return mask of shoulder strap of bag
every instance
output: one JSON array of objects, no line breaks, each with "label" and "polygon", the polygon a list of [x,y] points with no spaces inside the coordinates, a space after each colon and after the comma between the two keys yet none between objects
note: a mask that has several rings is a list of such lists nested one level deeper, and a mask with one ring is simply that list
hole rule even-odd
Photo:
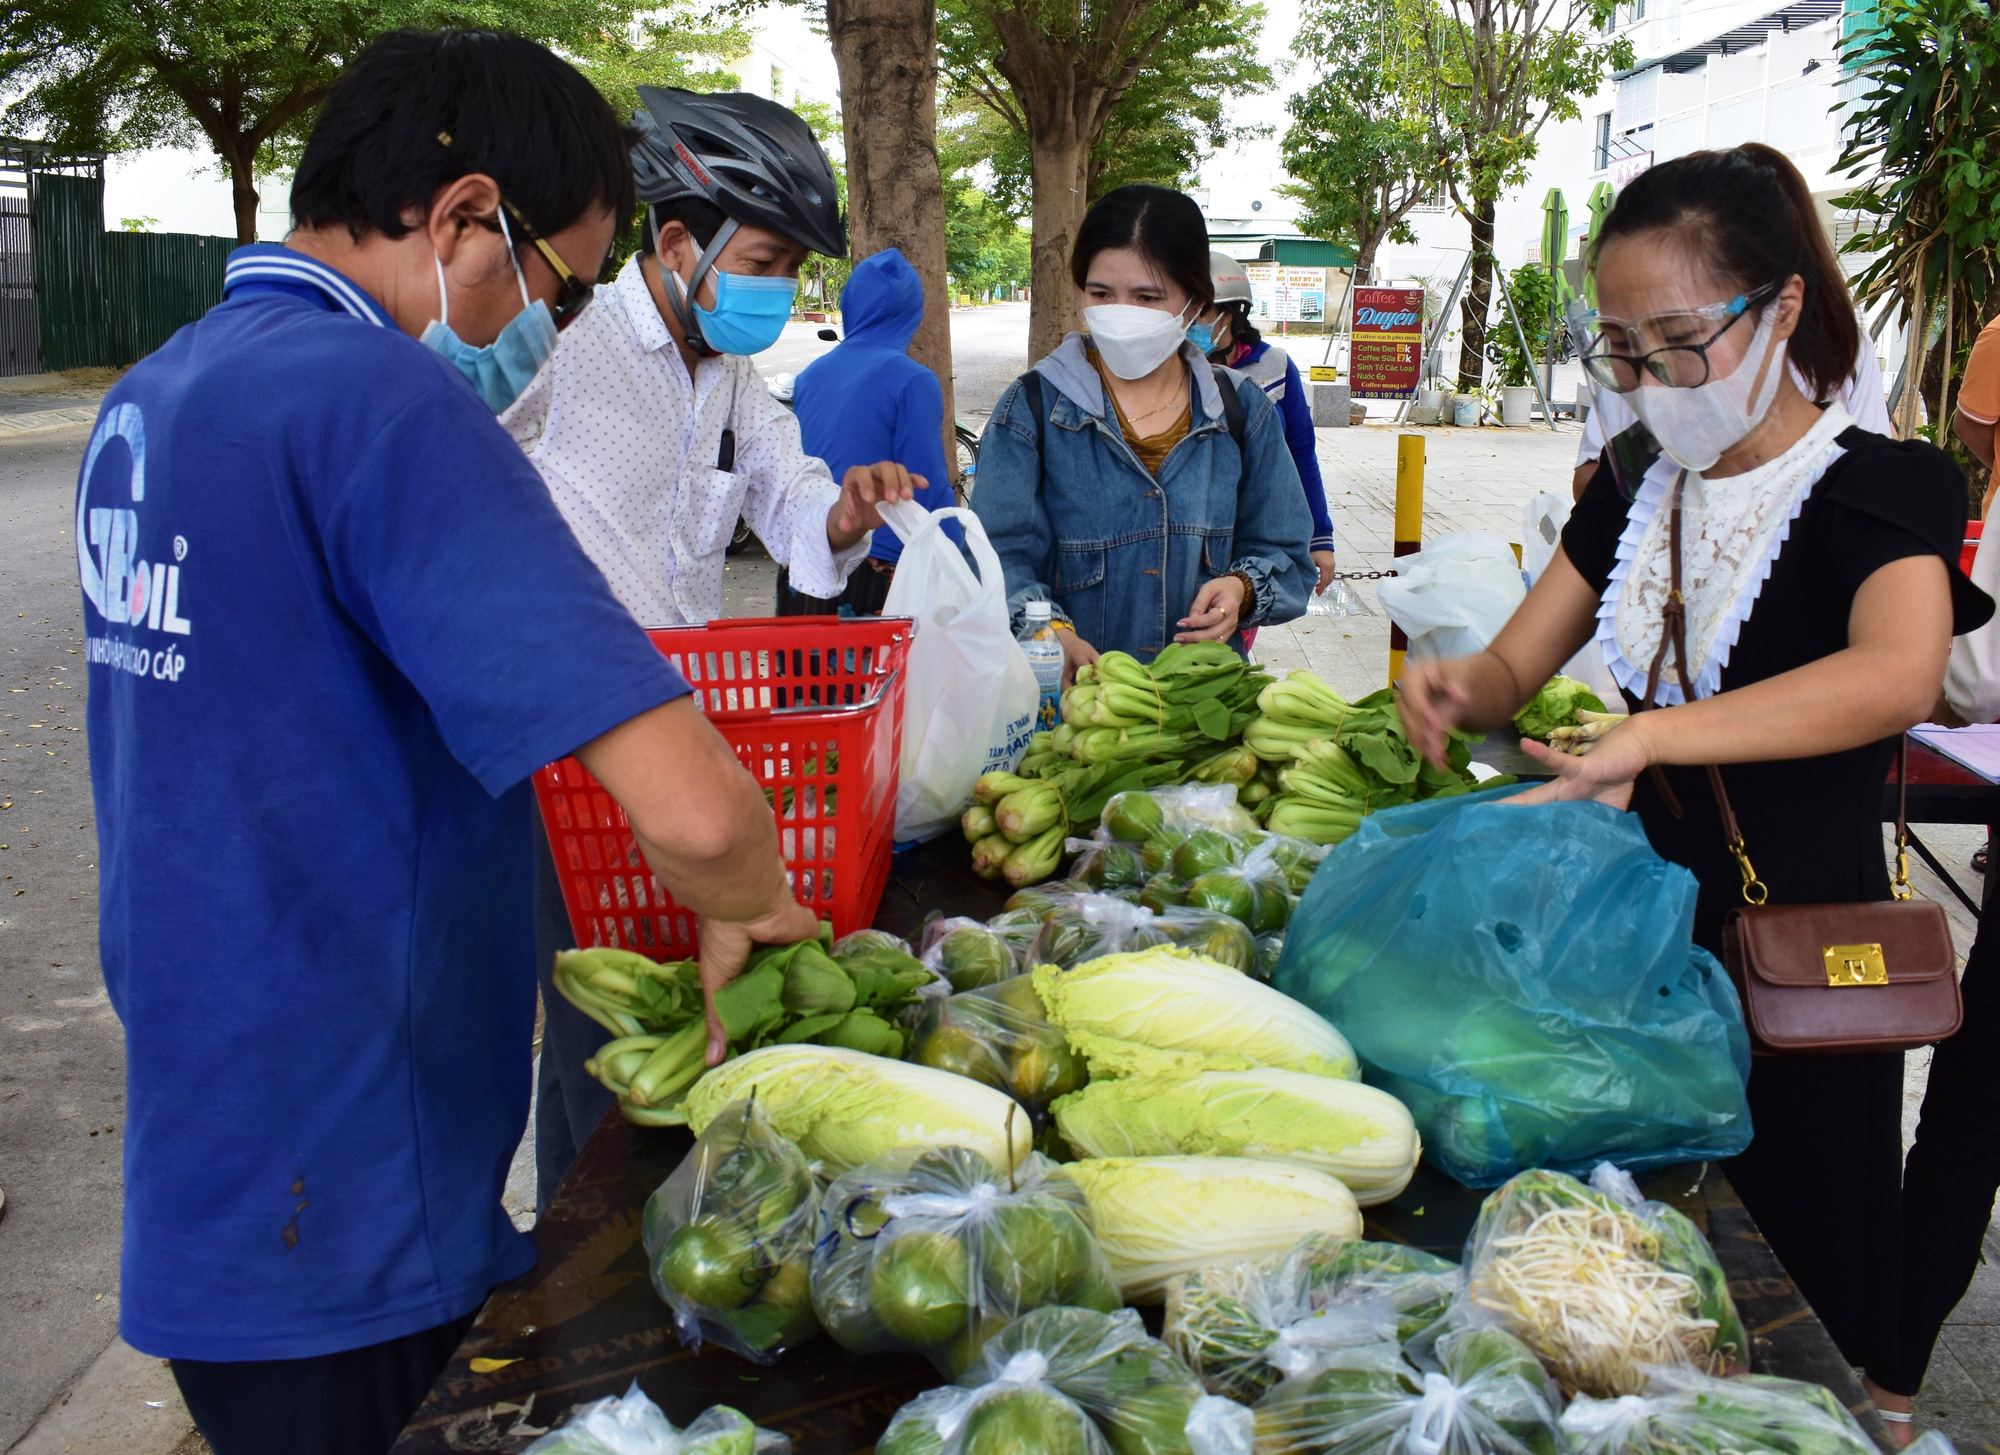
[{"label": "shoulder strap of bag", "polygon": [[[1686,704],[1697,700],[1687,667],[1685,602],[1682,587],[1682,522],[1681,495],[1687,472],[1683,469],[1675,479],[1670,500],[1670,591],[1663,609],[1662,641],[1649,670],[1641,711],[1656,708],[1654,699],[1669,646],[1674,651],[1677,676]],[[1716,800],[1728,848],[1742,876],[1741,892],[1746,903],[1753,906],[1765,903],[1769,890],[1757,877],[1718,766],[1709,763],[1705,768]],[[1907,851],[1907,738],[1899,734],[1897,753],[1898,797],[1897,840],[1897,873],[1891,891],[1897,900],[1909,899],[1914,893],[1908,882]],[[1659,764],[1649,768],[1657,790],[1675,817],[1681,817],[1684,811]]]},{"label": "shoulder strap of bag", "polygon": [[1227,429],[1239,452],[1240,465],[1239,476],[1239,493],[1247,477],[1248,469],[1245,415],[1240,398],[1226,370],[1221,366],[1211,364],[1213,376],[1220,393],[1224,418]]}]

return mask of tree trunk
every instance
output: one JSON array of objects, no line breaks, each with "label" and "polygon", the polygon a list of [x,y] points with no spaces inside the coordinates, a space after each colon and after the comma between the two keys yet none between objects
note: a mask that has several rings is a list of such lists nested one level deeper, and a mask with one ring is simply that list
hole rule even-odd
[{"label": "tree trunk", "polygon": [[840,77],[850,233],[850,253],[855,262],[893,246],[901,251],[921,277],[926,310],[909,349],[910,356],[934,372],[943,391],[943,454],[955,478],[957,469],[949,300],[946,281],[944,200],[936,142],[936,12],[934,0],[827,0],[827,28]]},{"label": "tree trunk", "polygon": [[257,217],[259,197],[254,184],[255,146],[225,146],[218,143],[217,150],[229,172],[238,246],[246,246],[257,242]]},{"label": "tree trunk", "polygon": [[1466,293],[1461,306],[1461,327],[1462,339],[1458,386],[1459,393],[1478,393],[1483,383],[1488,315],[1493,293],[1493,257],[1495,199],[1490,196],[1474,196],[1470,225],[1473,265]]},{"label": "tree trunk", "polygon": [[1072,125],[1032,139],[1032,291],[1028,363],[1040,360],[1060,344],[1067,333],[1082,329],[1081,309],[1070,272],[1071,251],[1087,207],[1088,142]]}]

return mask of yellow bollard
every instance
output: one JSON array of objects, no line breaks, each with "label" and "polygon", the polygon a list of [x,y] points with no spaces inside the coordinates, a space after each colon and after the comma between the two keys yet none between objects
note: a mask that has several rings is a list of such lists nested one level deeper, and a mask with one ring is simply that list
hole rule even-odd
[{"label": "yellow bollard", "polygon": [[[1424,440],[1421,435],[1407,434],[1398,437],[1393,553],[1396,558],[1414,554],[1421,550],[1422,538],[1423,488],[1425,463]],[[1392,686],[1402,675],[1408,643],[1403,631],[1392,623],[1389,659],[1389,679]]]}]

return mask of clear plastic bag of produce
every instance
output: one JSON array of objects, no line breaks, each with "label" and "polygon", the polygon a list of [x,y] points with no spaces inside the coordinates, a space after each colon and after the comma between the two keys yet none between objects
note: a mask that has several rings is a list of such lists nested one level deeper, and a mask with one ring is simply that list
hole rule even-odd
[{"label": "clear plastic bag of produce", "polygon": [[1028,975],[1018,975],[1000,983],[927,1003],[917,1014],[912,1061],[976,1080],[1010,1095],[1043,1126],[1050,1102],[1082,1088],[1089,1081],[1085,1060],[1069,1047],[1063,1031],[1048,1021]]},{"label": "clear plastic bag of produce", "polygon": [[1404,1245],[1345,1239],[1314,1232],[1277,1260],[1242,1261],[1205,1268],[1178,1280],[1168,1290],[1163,1335],[1169,1347],[1182,1357],[1211,1393],[1252,1403],[1288,1375],[1302,1374],[1333,1349],[1410,1341],[1442,1318],[1463,1286],[1457,1265]]},{"label": "clear plastic bag of produce", "polygon": [[[933,920],[925,929],[922,964],[941,979],[930,991],[956,993],[994,985],[1024,972],[1016,947],[1022,941],[970,918],[952,917]],[[1029,921],[1031,929],[1038,931],[1039,922]],[[1028,934],[1025,945],[1032,945],[1033,933]]]},{"label": "clear plastic bag of produce", "polygon": [[1114,796],[1106,803],[1101,822],[1113,840],[1124,843],[1143,843],[1162,833],[1183,838],[1200,829],[1217,830],[1228,836],[1256,829],[1256,821],[1237,801],[1237,783],[1198,784],[1129,791]]},{"label": "clear plastic bag of produce", "polygon": [[1759,1375],[1719,1379],[1684,1370],[1659,1370],[1645,1393],[1604,1400],[1580,1394],[1565,1412],[1560,1425],[1576,1455],[1780,1455],[1873,1455],[1877,1446],[1828,1388],[1817,1384]]},{"label": "clear plastic bag of produce", "polygon": [[[1235,861],[1185,880],[1181,905],[1229,915],[1248,927],[1255,936],[1284,931],[1296,904],[1287,871],[1287,844],[1293,842],[1278,836],[1266,836]],[[1294,853],[1292,862],[1297,862],[1303,857]]]},{"label": "clear plastic bag of produce", "polygon": [[897,1349],[920,1351],[950,1377],[973,1366],[986,1342],[1012,1319],[1037,1307],[1061,1304],[1111,1311],[1121,1305],[1109,1263],[1096,1241],[1084,1195],[1065,1170],[1035,1152],[1019,1160],[1012,1175],[1001,1174],[977,1152],[951,1146],[895,1151],[835,1179],[820,1201],[819,1240],[813,1255],[812,1300],[824,1329],[843,1347],[858,1353]]},{"label": "clear plastic bag of produce", "polygon": [[1248,928],[1234,917],[1204,910],[1169,907],[1159,911],[1106,894],[1077,895],[1045,914],[1030,956],[1033,963],[1067,968],[1110,954],[1165,945],[1177,946],[1248,974],[1256,965],[1256,946]]},{"label": "clear plastic bag of produce", "polygon": [[625,1396],[601,1399],[573,1410],[562,1426],[529,1444],[522,1455],[791,1455],[791,1443],[786,1436],[757,1427],[735,1409],[718,1404],[703,1412],[684,1429],[678,1429],[634,1381]]},{"label": "clear plastic bag of produce", "polygon": [[1602,1398],[1641,1393],[1653,1370],[1676,1367],[1716,1374],[1748,1366],[1748,1340],[1714,1251],[1697,1228],[1671,1206],[1644,1200],[1631,1178],[1604,1164],[1588,1185],[1561,1173],[1534,1170],[1517,1176],[1488,1197],[1466,1245],[1465,1292],[1448,1319],[1455,1326],[1499,1325],[1534,1349],[1565,1389]]},{"label": "clear plastic bag of produce", "polygon": [[[1557,1420],[1560,1401],[1531,1352],[1502,1330],[1484,1329],[1456,1333],[1441,1343],[1442,1370],[1421,1373],[1397,1356],[1394,1342],[1335,1349],[1266,1393],[1252,1409],[1234,1417],[1234,1438],[1196,1443],[1195,1455],[1233,1455],[1247,1447],[1262,1455],[1554,1455],[1565,1449]],[[1254,1442],[1241,1439],[1247,1425]]]},{"label": "clear plastic bag of produce", "polygon": [[810,1293],[811,1254],[817,1230],[816,1188],[804,1154],[775,1130],[753,1096],[731,1103],[706,1127],[693,1148],[644,1205],[642,1230],[653,1287],[673,1310],[681,1340],[695,1346],[711,1340],[757,1363],[767,1363],[818,1334]]},{"label": "clear plastic bag of produce", "polygon": [[[955,1455],[959,1452],[1104,1449],[1111,1455],[1188,1455],[1190,1422],[1201,1407],[1221,1403],[1205,1396],[1198,1381],[1161,1342],[1147,1335],[1138,1315],[1127,1309],[1112,1314],[1077,1308],[1054,1307],[1037,1310],[1008,1325],[987,1344],[978,1364],[960,1376],[957,1386],[929,1392],[897,1413],[877,1448],[877,1455]],[[1038,1387],[1051,1392],[1061,1400],[1007,1400],[1015,1409],[976,1414],[1000,1392]]]},{"label": "clear plastic bag of produce", "polygon": [[1434,800],[1376,813],[1332,853],[1299,901],[1273,983],[1341,1027],[1362,1060],[1366,1077],[1409,1105],[1433,1161],[1468,1186],[1493,1186],[1529,1166],[1585,1171],[1603,1158],[1635,1170],[1732,1156],[1748,1146],[1752,1124],[1744,1092],[1750,1053],[1735,991],[1716,959],[1690,942],[1697,887],[1692,873],[1659,857],[1635,817],[1590,802],[1513,808],[1491,793]]}]

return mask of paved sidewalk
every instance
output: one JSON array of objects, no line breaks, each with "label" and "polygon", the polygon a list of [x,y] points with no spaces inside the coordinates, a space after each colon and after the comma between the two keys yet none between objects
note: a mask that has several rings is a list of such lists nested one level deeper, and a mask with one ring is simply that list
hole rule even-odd
[{"label": "paved sidewalk", "polygon": [[[1341,571],[1388,570],[1393,564],[1396,439],[1407,432],[1424,438],[1426,459],[1423,535],[1428,542],[1460,529],[1485,529],[1511,544],[1522,540],[1522,510],[1533,495],[1544,490],[1567,496],[1581,428],[1564,422],[1554,433],[1545,427],[1523,430],[1394,427],[1385,423],[1318,431],[1319,454]],[[1371,614],[1351,617],[1306,617],[1285,626],[1261,629],[1254,655],[1273,670],[1311,669],[1344,696],[1359,697],[1387,684],[1389,624],[1378,605],[1374,581],[1348,582]]]}]

